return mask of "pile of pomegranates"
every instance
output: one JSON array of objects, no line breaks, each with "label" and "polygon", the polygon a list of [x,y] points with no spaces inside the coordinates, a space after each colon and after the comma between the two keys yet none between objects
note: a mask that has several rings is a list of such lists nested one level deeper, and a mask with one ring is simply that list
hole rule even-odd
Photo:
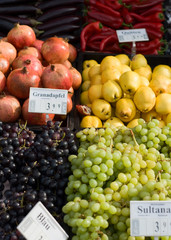
[{"label": "pile of pomegranates", "polygon": [[[80,87],[82,80],[80,72],[72,65],[77,56],[77,48],[64,39],[56,36],[46,39],[45,41],[37,39],[34,31],[30,26],[17,24],[8,32],[7,36],[0,40],[0,121],[7,122],[14,122],[20,119],[24,119],[28,124],[37,125],[42,125],[46,123],[46,113],[34,113],[28,112],[29,95],[30,87],[35,87],[59,89],[64,89],[68,90],[67,110],[67,114],[73,109],[73,102],[72,98],[75,90]],[[59,120],[63,119],[67,116],[62,116],[53,114],[49,114],[49,118]]]}]

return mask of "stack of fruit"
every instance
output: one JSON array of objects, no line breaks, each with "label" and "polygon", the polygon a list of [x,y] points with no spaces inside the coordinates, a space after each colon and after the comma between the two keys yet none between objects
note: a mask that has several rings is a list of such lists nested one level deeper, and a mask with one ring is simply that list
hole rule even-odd
[{"label": "stack of fruit", "polygon": [[[80,86],[82,79],[81,75],[72,64],[75,60],[77,56],[77,51],[75,47],[62,38],[56,37],[48,38],[44,41],[37,39],[34,31],[30,26],[18,24],[10,30],[5,38],[0,41],[0,117],[0,121],[5,122],[14,122],[21,118],[28,122],[31,125],[41,125],[46,123],[46,114],[28,112],[29,94],[30,87],[38,87],[58,89],[64,89],[68,90],[67,113],[68,113],[72,110],[73,104],[72,97],[75,89],[76,89]],[[56,119],[65,119],[67,115],[61,116],[58,115]],[[53,120],[56,114],[49,114],[49,118]]]},{"label": "stack of fruit", "polygon": [[171,69],[169,65],[162,64],[155,66],[153,70],[149,65],[145,56],[141,54],[136,54],[131,60],[126,54],[120,54],[115,56],[110,55],[103,58],[100,63],[94,60],[85,60],[83,63],[83,69],[82,74],[83,82],[81,87],[82,91],[80,95],[80,101],[82,105],[87,105],[91,110],[92,116],[90,112],[84,112],[84,114],[89,116],[84,116],[81,122],[81,127],[100,127],[105,126],[105,122],[109,122],[113,125],[118,126],[126,125],[130,127],[137,125],[137,120],[141,117],[147,121],[153,118],[160,120],[161,127],[170,121],[171,110],[170,106],[171,96]]}]

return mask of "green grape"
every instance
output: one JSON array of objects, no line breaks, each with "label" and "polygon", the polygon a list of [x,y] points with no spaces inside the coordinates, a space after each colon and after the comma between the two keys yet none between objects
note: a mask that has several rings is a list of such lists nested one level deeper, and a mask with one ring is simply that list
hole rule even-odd
[{"label": "green grape", "polygon": [[127,176],[123,173],[122,172],[118,174],[118,178],[121,183],[126,183],[127,181]]},{"label": "green grape", "polygon": [[89,184],[91,188],[95,188],[97,185],[98,184],[96,180],[94,179],[90,179],[89,182]]},{"label": "green grape", "polygon": [[126,217],[128,217],[130,214],[130,209],[127,207],[126,207],[122,208],[121,212],[122,210],[122,215]]},{"label": "green grape", "polygon": [[120,201],[121,199],[121,194],[118,192],[114,192],[112,196],[113,200],[116,201]]},{"label": "green grape", "polygon": [[94,203],[91,207],[92,212],[98,212],[100,209],[101,205],[98,203]]},{"label": "green grape", "polygon": [[80,194],[84,195],[87,194],[88,190],[88,188],[86,184],[81,184],[81,187],[80,185],[79,190]]},{"label": "green grape", "polygon": [[92,232],[94,233],[90,233],[92,234],[90,235],[92,240],[98,239],[99,236],[97,232]]},{"label": "green grape", "polygon": [[101,172],[97,174],[97,178],[101,181],[103,181],[103,182],[107,180],[107,175],[105,173]]},{"label": "green grape", "polygon": [[127,228],[124,222],[120,222],[120,220],[116,225],[117,229],[122,232],[125,232]]}]

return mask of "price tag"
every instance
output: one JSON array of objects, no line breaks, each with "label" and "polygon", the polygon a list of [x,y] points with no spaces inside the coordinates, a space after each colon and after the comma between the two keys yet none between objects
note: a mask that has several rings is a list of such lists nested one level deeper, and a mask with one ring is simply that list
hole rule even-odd
[{"label": "price tag", "polygon": [[117,35],[119,42],[129,42],[144,41],[148,41],[149,39],[145,28],[141,28],[143,29],[132,29],[120,30],[116,30]]},{"label": "price tag", "polygon": [[49,114],[49,113],[66,115],[67,113],[67,98],[68,90],[58,89],[39,88],[35,88],[31,87],[30,89],[29,100],[29,107],[28,111],[31,112],[41,113],[45,113]]},{"label": "price tag", "polygon": [[131,232],[131,236],[155,236],[153,237],[162,236],[171,236],[171,201],[130,201],[130,212]]},{"label": "price tag", "polygon": [[55,239],[65,240],[69,237],[63,229],[58,223],[55,219],[44,206],[41,202],[38,202],[26,216],[17,227],[17,228],[22,235],[28,240],[57,240]]}]

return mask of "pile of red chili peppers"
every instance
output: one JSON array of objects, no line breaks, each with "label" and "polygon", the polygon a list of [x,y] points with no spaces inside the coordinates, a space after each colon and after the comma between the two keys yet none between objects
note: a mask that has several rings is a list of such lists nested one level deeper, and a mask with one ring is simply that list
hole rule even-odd
[{"label": "pile of red chili peppers", "polygon": [[149,42],[136,42],[136,52],[146,55],[163,53],[166,43],[162,39],[164,35],[164,26],[163,21],[165,20],[164,16],[163,5],[164,0],[97,0],[85,0],[86,12],[84,19],[86,24],[83,28],[81,32],[81,51],[93,51],[102,52],[117,53],[115,54],[122,53],[131,54],[132,43],[124,43],[120,44],[117,37],[116,30],[119,29],[130,29],[145,28],[147,32],[149,38]]}]

